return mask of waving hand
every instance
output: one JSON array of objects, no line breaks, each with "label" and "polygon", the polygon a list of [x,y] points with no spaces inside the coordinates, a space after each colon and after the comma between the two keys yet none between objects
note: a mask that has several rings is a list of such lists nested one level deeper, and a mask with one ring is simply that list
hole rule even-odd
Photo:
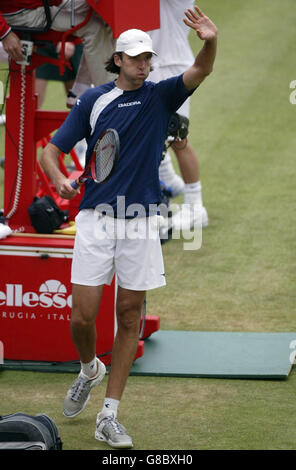
[{"label": "waving hand", "polygon": [[198,6],[194,6],[196,12],[190,9],[185,12],[187,19],[184,19],[184,23],[191,28],[196,31],[197,34],[201,40],[209,40],[213,39],[217,37],[217,29],[214,23],[200,10]]},{"label": "waving hand", "polygon": [[198,86],[212,71],[215,59],[217,46],[217,36],[218,30],[214,23],[195,5],[195,11],[189,9],[185,12],[186,18],[183,20],[186,25],[195,31],[199,38],[204,41],[203,47],[197,56],[194,63],[183,75],[183,79],[186,89],[191,90]]}]

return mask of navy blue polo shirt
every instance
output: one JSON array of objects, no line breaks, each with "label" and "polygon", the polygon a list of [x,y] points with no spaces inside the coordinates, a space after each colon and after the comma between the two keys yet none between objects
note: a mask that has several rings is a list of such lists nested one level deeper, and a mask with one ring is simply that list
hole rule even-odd
[{"label": "navy blue polo shirt", "polygon": [[112,82],[88,90],[80,97],[62,125],[51,140],[61,151],[68,153],[80,139],[86,138],[88,146],[86,157],[87,164],[97,139],[107,128],[113,128],[117,130],[120,140],[120,153],[116,168],[109,180],[102,184],[97,184],[91,180],[87,180],[85,184],[85,191],[79,209],[95,208],[99,205],[106,204],[111,206],[116,217],[118,196],[124,196],[126,207],[136,204],[143,206],[148,215],[150,205],[159,204],[161,200],[159,177],[159,166],[167,133],[168,124],[171,116],[183,103],[194,90],[188,92],[185,88],[182,75],[155,83],[145,81],[140,88],[130,91],[124,91],[120,89]]}]

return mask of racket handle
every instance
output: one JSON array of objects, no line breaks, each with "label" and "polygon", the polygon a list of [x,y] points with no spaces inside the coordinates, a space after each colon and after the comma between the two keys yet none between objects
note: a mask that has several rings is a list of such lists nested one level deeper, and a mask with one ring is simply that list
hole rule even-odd
[{"label": "racket handle", "polygon": [[74,180],[71,182],[71,184],[72,188],[77,189],[80,187],[80,184],[76,182],[78,181]]}]

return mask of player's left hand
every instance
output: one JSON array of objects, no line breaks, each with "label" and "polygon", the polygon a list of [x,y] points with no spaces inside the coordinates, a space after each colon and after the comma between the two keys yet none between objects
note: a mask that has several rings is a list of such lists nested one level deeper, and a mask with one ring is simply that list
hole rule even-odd
[{"label": "player's left hand", "polygon": [[187,19],[183,20],[186,25],[195,30],[197,34],[201,40],[211,40],[216,38],[218,32],[217,28],[213,22],[202,12],[198,6],[194,6],[196,12],[188,8],[185,12]]}]

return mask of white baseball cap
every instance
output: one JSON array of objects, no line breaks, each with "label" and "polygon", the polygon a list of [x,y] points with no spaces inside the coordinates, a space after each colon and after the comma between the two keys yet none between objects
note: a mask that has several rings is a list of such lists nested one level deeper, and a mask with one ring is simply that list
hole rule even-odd
[{"label": "white baseball cap", "polygon": [[133,57],[145,52],[150,52],[153,54],[158,55],[152,48],[152,40],[150,36],[146,32],[136,29],[131,29],[122,33],[118,38],[116,44],[116,52],[124,52],[128,55]]}]

